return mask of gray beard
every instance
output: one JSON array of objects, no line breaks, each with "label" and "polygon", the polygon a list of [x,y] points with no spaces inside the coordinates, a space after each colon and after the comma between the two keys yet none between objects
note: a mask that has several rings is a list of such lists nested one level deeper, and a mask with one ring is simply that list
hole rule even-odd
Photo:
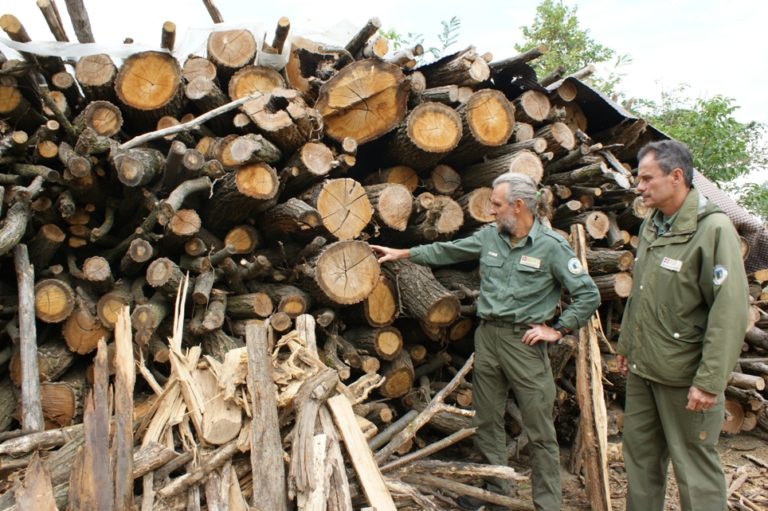
[{"label": "gray beard", "polygon": [[517,226],[517,222],[514,218],[503,222],[497,219],[496,225],[497,229],[500,233],[504,233],[508,234],[513,235],[515,230]]}]

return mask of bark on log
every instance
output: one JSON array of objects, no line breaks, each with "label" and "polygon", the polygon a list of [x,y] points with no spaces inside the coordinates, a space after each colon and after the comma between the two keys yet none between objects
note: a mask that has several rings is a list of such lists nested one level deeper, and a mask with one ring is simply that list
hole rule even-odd
[{"label": "bark on log", "polygon": [[256,40],[250,31],[245,29],[214,31],[209,35],[207,43],[207,58],[217,67],[217,76],[222,85],[226,86],[236,70],[253,62],[256,56],[257,48]]},{"label": "bark on log", "polygon": [[[137,130],[148,124],[153,126],[161,116],[166,115],[175,116],[179,111],[183,97],[181,69],[177,61],[170,54],[150,51],[133,54],[123,62],[115,80],[115,90],[118,99],[126,108],[125,112]],[[155,78],[147,80],[147,75]]]},{"label": "bark on log", "polygon": [[419,71],[423,73],[427,81],[428,88],[448,85],[453,85],[473,87],[487,80],[490,76],[490,69],[487,62],[476,51],[474,47],[470,47],[462,51],[444,57],[439,60],[428,65],[420,67]]},{"label": "bark on log", "polygon": [[592,277],[600,292],[601,300],[603,303],[620,298],[627,298],[631,292],[632,284],[632,277],[630,273],[623,272],[596,276]]},{"label": "bark on log", "polygon": [[446,326],[454,322],[459,315],[460,309],[458,299],[437,281],[429,268],[407,261],[394,261],[385,264],[382,268],[385,274],[396,284],[403,307],[405,315],[438,326]]},{"label": "bark on log", "polygon": [[387,138],[385,142],[387,158],[394,162],[408,165],[417,171],[424,170],[434,167],[438,162],[457,146],[462,136],[461,118],[454,110],[440,103],[428,102],[419,105],[409,112],[404,123],[397,127]]},{"label": "bark on log", "polygon": [[413,197],[405,185],[385,183],[383,184],[365,186],[364,188],[373,209],[373,218],[385,227],[399,231],[405,230],[412,212],[413,202]]},{"label": "bark on log", "polygon": [[364,327],[357,327],[344,331],[344,338],[359,349],[375,355],[379,358],[386,361],[391,361],[398,357],[403,348],[403,339],[398,329],[394,327],[389,326],[380,328]]},{"label": "bark on log", "polygon": [[530,176],[537,184],[542,180],[544,168],[539,157],[531,151],[522,150],[517,152],[468,166],[462,171],[462,183],[465,190],[469,190],[481,187],[490,187],[494,179],[500,175],[507,172],[521,173]]}]

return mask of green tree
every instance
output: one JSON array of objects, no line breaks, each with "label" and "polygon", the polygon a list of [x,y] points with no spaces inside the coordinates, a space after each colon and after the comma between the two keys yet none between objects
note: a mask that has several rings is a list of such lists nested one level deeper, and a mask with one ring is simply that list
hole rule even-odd
[{"label": "green tree", "polygon": [[713,182],[738,196],[741,204],[762,218],[768,218],[768,187],[751,184],[740,184],[740,179],[754,171],[768,168],[768,147],[765,140],[765,126],[755,122],[743,123],[735,119],[734,114],[739,109],[732,98],[717,95],[706,99],[702,98],[692,99],[687,92],[687,86],[683,85],[671,91],[663,91],[659,102],[644,100],[637,102],[634,110],[655,127],[671,137],[687,144],[692,151],[695,167]]},{"label": "green tree", "polygon": [[[570,7],[564,4],[562,0],[543,0],[537,7],[535,19],[531,25],[520,27],[525,41],[521,44],[516,44],[515,49],[521,53],[542,45],[547,49],[544,55],[533,62],[533,66],[540,78],[560,69],[565,76],[592,64],[605,63],[615,58],[614,69],[630,61],[628,55],[617,55],[616,51],[597,42],[589,35],[589,30],[581,27],[577,15],[577,6]],[[591,77],[593,84],[605,92],[610,93],[615,89],[620,79],[620,75],[612,71],[607,77]]]},{"label": "green tree", "polygon": [[[437,35],[438,45],[433,45],[428,47],[425,54],[416,59],[421,60],[428,53],[435,59],[439,59],[447,53],[448,48],[454,45],[458,40],[461,24],[461,20],[456,15],[447,20],[441,20],[441,32]],[[380,30],[380,34],[391,41],[395,51],[401,48],[409,48],[418,44],[424,46],[425,39],[423,34],[411,32],[404,34],[399,33],[396,29],[392,28],[386,31]]]}]

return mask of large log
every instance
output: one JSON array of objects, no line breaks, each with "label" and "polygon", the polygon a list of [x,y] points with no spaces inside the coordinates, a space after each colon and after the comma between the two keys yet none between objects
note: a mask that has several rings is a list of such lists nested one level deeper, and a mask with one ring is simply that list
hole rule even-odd
[{"label": "large log", "polygon": [[438,326],[446,326],[454,322],[460,314],[460,308],[458,299],[437,281],[429,268],[407,261],[400,260],[387,263],[382,267],[383,271],[392,281],[396,282],[405,315]]},{"label": "large log", "polygon": [[304,266],[303,270],[305,275],[311,279],[311,283],[319,288],[325,301],[329,301],[336,304],[348,305],[357,303],[368,297],[379,281],[380,268],[375,256],[367,243],[359,241],[339,241],[331,244]]},{"label": "large log", "polygon": [[347,240],[357,238],[370,221],[373,215],[373,210],[365,190],[361,184],[350,178],[342,178],[328,180],[315,186],[306,192],[302,196],[306,203],[313,207],[319,212],[323,227],[333,236],[340,240]]},{"label": "large log", "polygon": [[207,42],[207,57],[217,67],[217,77],[225,87],[235,71],[244,66],[253,62],[256,56],[257,47],[256,40],[249,30],[243,29],[212,31]]},{"label": "large log", "polygon": [[118,99],[125,108],[126,116],[131,119],[134,129],[140,130],[147,125],[153,125],[164,115],[175,116],[179,111],[183,97],[181,69],[175,58],[168,54],[159,52],[149,51],[134,54],[124,61],[115,79],[115,90]]},{"label": "large log", "polygon": [[410,111],[404,123],[395,129],[388,137],[386,141],[386,152],[389,159],[395,162],[408,165],[418,171],[434,167],[439,161],[457,146],[462,136],[461,118],[453,109],[440,103],[428,102],[419,105]]},{"label": "large log", "polygon": [[527,150],[521,150],[503,156],[474,164],[465,168],[462,173],[462,184],[466,190],[482,187],[490,187],[494,179],[503,173],[510,172],[528,175],[538,184],[543,177],[544,169],[540,159],[535,153]]},{"label": "large log", "polygon": [[397,66],[378,60],[362,60],[347,66],[322,86],[315,107],[322,114],[327,135],[340,142],[346,137],[352,137],[361,144],[379,137],[391,130],[401,122],[405,114],[408,91],[407,84],[401,71]]}]

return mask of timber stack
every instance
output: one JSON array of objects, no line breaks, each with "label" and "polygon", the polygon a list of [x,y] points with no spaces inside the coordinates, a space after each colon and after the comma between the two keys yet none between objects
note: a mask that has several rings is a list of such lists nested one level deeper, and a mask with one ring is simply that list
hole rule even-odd
[{"label": "timber stack", "polygon": [[[609,426],[619,424],[622,385],[612,355],[624,302],[629,293],[637,230],[646,212],[633,187],[633,154],[653,135],[640,118],[595,130],[579,101],[579,82],[567,78],[541,85],[527,63],[541,55],[542,48],[501,61],[470,47],[426,65],[417,65],[420,47],[391,52],[375,17],[342,48],[290,35],[290,21],[282,17],[270,41],[242,29],[211,31],[205,54],[174,58],[175,24],[166,21],[159,51],[138,52],[121,61],[102,53],[69,60],[22,51],[20,61],[0,56],[0,298],[0,472],[0,509],[25,509],[25,503],[72,509],[161,509],[206,508],[313,509],[452,509],[456,496],[469,495],[515,509],[532,509],[523,499],[495,496],[472,485],[482,476],[520,478],[511,468],[482,465],[464,440],[472,435],[471,351],[480,276],[472,266],[431,269],[401,261],[380,267],[367,242],[404,246],[462,237],[490,222],[489,199],[493,178],[507,171],[525,173],[539,183],[548,203],[545,222],[566,234],[583,232],[581,254],[600,290],[603,306],[591,327],[549,350],[558,387],[557,424],[561,441],[585,457],[578,435],[577,351],[591,338],[603,353]],[[765,386],[768,370],[767,268],[754,271],[754,325],[746,335],[744,356],[728,390],[730,430],[768,432]],[[82,2],[67,2],[79,42],[94,41]],[[37,1],[57,41],[68,41],[53,1]],[[4,14],[0,26],[11,40],[24,44],[32,40],[16,16]],[[509,401],[508,432],[524,448],[519,412]],[[427,458],[445,448],[462,451],[461,462]],[[215,23],[224,21],[212,2],[204,1]]]}]

